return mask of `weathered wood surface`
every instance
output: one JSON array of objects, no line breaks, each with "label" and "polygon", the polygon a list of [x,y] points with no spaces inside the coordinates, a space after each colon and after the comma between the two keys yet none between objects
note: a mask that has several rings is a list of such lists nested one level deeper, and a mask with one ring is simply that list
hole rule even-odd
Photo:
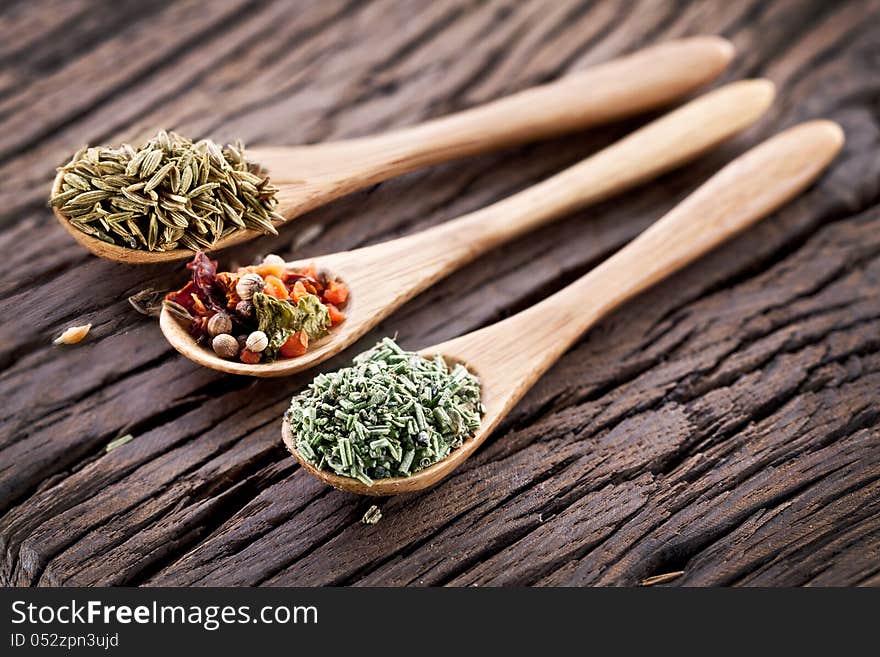
[{"label": "weathered wood surface", "polygon": [[[297,584],[634,584],[654,575],[685,571],[668,585],[880,585],[880,1],[592,2],[146,2],[27,1],[5,1],[0,17],[0,394],[0,582],[8,584]],[[751,131],[691,167],[493,252],[420,296],[327,368],[338,366],[381,333],[396,333],[413,348],[458,335],[523,308],[581,273],[619,247],[735,154],[783,127],[820,115],[839,120],[849,136],[845,152],[817,186],[766,222],[622,309],[590,333],[547,374],[467,466],[431,492],[382,501],[383,521],[367,528],[357,521],[371,502],[326,488],[301,472],[279,445],[279,418],[290,394],[309,378],[251,381],[201,369],[172,352],[154,323],[131,311],[125,297],[146,287],[168,288],[182,278],[179,266],[121,266],[90,257],[55,224],[44,204],[52,169],[83,143],[135,139],[163,126],[224,141],[240,136],[248,143],[297,143],[364,134],[466,107],[664,38],[715,32],[732,38],[740,53],[724,79],[763,75],[777,83],[780,97],[770,115]],[[507,195],[582,158],[640,123],[632,123],[443,166],[395,180],[312,213],[278,236],[235,249],[224,257],[242,262],[271,250],[296,258],[362,245],[429,226]],[[90,339],[76,347],[52,347],[51,338],[70,323],[93,322]],[[127,432],[136,439],[106,454],[106,443]],[[321,234],[304,245],[297,237],[315,226]]]}]

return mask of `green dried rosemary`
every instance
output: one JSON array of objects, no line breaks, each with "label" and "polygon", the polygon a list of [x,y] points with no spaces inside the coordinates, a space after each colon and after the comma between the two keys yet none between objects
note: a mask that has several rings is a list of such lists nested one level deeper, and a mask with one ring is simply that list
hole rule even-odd
[{"label": "green dried rosemary", "polygon": [[294,396],[286,415],[297,441],[298,453],[317,467],[357,479],[369,485],[373,479],[406,476],[444,459],[474,433],[479,426],[483,410],[479,379],[458,363],[450,370],[441,355],[431,359],[403,350],[390,338],[385,338],[373,348],[357,356],[352,366],[317,376],[304,392]]},{"label": "green dried rosemary", "polygon": [[60,190],[50,198],[50,205],[55,207],[80,231],[103,241],[135,249],[158,251],[185,248],[196,251],[209,248],[219,239],[246,228],[276,234],[272,220],[282,218],[274,212],[277,190],[254,164],[247,162],[241,142],[221,148],[209,139],[193,142],[172,132],[161,131],[137,150],[124,143],[120,148],[90,147],[78,151],[69,163],[59,169],[63,176]]}]

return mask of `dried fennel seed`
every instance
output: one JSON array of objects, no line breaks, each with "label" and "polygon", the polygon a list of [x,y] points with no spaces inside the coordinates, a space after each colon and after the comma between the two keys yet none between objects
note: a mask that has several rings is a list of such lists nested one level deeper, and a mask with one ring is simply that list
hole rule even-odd
[{"label": "dried fennel seed", "polygon": [[143,315],[151,317],[158,317],[161,312],[164,298],[168,290],[163,291],[152,288],[146,288],[139,292],[128,297],[127,300],[134,310]]},{"label": "dried fennel seed", "polygon": [[275,211],[277,189],[260,172],[259,167],[246,161],[242,142],[222,148],[210,140],[193,142],[172,132],[161,131],[136,150],[126,143],[119,148],[97,147],[84,148],[75,154],[70,162],[58,170],[63,173],[61,188],[49,201],[78,230],[103,241],[131,248],[158,252],[179,248],[196,251],[211,247],[219,239],[246,228],[277,235],[272,219],[282,218]]},{"label": "dried fennel seed", "polygon": [[337,474],[356,478],[369,485],[373,479],[408,476],[445,458],[476,431],[484,412],[479,379],[458,363],[450,370],[441,355],[430,359],[402,350],[391,338],[385,338],[373,348],[357,356],[352,366],[317,376],[305,391],[293,397],[286,417],[297,440],[296,447],[300,455],[318,468],[331,470]]},{"label": "dried fennel seed", "polygon": [[369,525],[376,525],[382,518],[382,513],[379,507],[375,505],[371,505],[367,510],[362,517],[360,521],[362,524]]}]

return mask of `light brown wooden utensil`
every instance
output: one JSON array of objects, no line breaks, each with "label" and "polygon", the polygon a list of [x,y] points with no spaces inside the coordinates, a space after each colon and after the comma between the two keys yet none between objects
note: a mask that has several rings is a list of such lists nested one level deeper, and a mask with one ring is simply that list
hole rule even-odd
[{"label": "light brown wooden utensil", "polygon": [[[306,146],[252,148],[247,151],[250,160],[260,163],[280,190],[278,212],[286,218],[277,226],[342,196],[396,176],[445,161],[581,130],[666,105],[717,77],[733,56],[733,46],[721,37],[703,36],[667,42],[486,104],[422,124],[381,135]],[[108,244],[77,230],[55,209],[56,218],[77,241],[98,256],[125,263],[149,263],[192,258],[192,252],[182,249],[163,252],[149,252]],[[212,252],[256,238],[260,233],[251,230],[238,232],[215,243]],[[61,175],[53,183],[53,195],[61,188]]]},{"label": "light brown wooden utensil", "polygon": [[401,305],[449,273],[497,245],[591,203],[597,202],[687,162],[753,123],[769,107],[773,97],[773,85],[764,79],[735,82],[698,98],[660,118],[587,159],[534,186],[487,207],[419,233],[364,248],[314,258],[317,267],[340,277],[351,289],[344,322],[301,357],[251,365],[219,358],[210,350],[197,344],[185,329],[165,310],[160,317],[161,330],[175,349],[197,363],[224,372],[256,376],[279,376],[293,374],[323,361],[349,346]]},{"label": "light brown wooden utensil", "polygon": [[739,233],[800,193],[822,172],[839,151],[845,138],[838,124],[819,119],[799,125],[773,137],[734,160],[624,248],[583,277],[538,304],[507,319],[477,331],[423,350],[425,356],[440,354],[450,362],[461,362],[481,378],[483,402],[487,409],[476,435],[443,461],[406,478],[382,479],[368,486],[355,479],[320,471],[299,457],[289,425],[284,421],[282,433],[285,444],[307,470],[332,486],[363,495],[389,495],[419,490],[437,483],[467,459],[533,384],[587,329],[624,302]]}]

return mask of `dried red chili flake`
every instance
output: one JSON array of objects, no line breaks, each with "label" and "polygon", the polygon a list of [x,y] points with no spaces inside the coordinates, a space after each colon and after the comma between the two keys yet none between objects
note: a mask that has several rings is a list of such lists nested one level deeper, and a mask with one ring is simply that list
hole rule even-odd
[{"label": "dried red chili flake", "polygon": [[194,256],[193,260],[187,263],[186,267],[191,270],[192,280],[199,289],[205,293],[209,293],[213,285],[217,269],[217,262],[211,260],[202,252],[197,252]]},{"label": "dried red chili flake", "polygon": [[167,300],[177,303],[188,311],[193,319],[189,327],[190,334],[201,340],[207,332],[207,322],[211,317],[226,306],[226,295],[221,285],[217,285],[216,278],[217,262],[210,260],[203,252],[198,252],[187,266],[191,273],[191,280],[181,289],[166,295]]},{"label": "dried red chili flake", "polygon": [[328,302],[337,305],[344,304],[348,297],[349,293],[348,287],[344,284],[338,281],[332,281],[324,292],[324,299]]},{"label": "dried red chili flake", "polygon": [[289,297],[296,303],[301,298],[309,294],[311,294],[302,280],[298,280],[291,288]]},{"label": "dried red chili flake", "polygon": [[177,291],[168,293],[165,298],[182,306],[192,314],[195,314],[194,305],[194,298],[197,291],[194,283],[190,280],[184,287]]},{"label": "dried red chili flake", "polygon": [[329,302],[325,304],[328,309],[331,322],[331,327],[339,324],[345,320],[345,314],[340,310],[333,304]]},{"label": "dried red chili flake", "polygon": [[244,348],[240,354],[240,360],[247,364],[255,364],[261,361],[261,354]]},{"label": "dried red chili flake", "polygon": [[302,329],[292,335],[281,347],[279,351],[280,355],[284,358],[288,358],[297,357],[305,354],[308,348],[309,340],[307,333]]},{"label": "dried red chili flake", "polygon": [[210,260],[204,252],[197,252],[191,262],[187,264],[187,268],[191,270],[192,280],[200,300],[207,306],[215,310],[221,310],[226,304],[225,294],[214,285],[217,273],[217,261]]},{"label": "dried red chili flake", "polygon": [[241,299],[236,290],[236,285],[241,275],[229,272],[221,272],[215,276],[215,289],[219,288],[225,296],[225,304],[228,310],[234,309],[236,305]]}]

